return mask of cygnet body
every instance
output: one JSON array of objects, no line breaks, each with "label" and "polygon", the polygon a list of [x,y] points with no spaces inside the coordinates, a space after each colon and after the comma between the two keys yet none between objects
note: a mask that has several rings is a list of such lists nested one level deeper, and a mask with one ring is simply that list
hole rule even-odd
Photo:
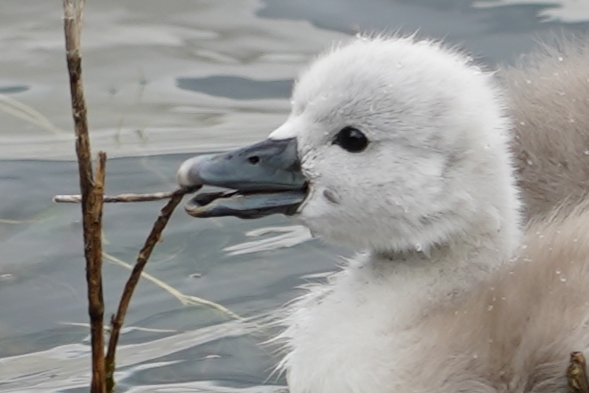
[{"label": "cygnet body", "polygon": [[323,54],[302,73],[293,90],[291,115],[265,142],[223,155],[194,159],[184,164],[178,174],[180,184],[187,186],[209,184],[234,188],[235,193],[202,197],[186,207],[194,216],[235,215],[248,218],[279,212],[298,217],[316,236],[362,250],[325,283],[309,285],[304,295],[288,306],[280,320],[285,329],[275,340],[283,345],[284,357],[278,366],[286,372],[291,393],[522,392],[565,392],[565,371],[570,351],[587,349],[589,338],[587,319],[589,312],[589,217],[583,205],[524,226],[512,152],[512,127],[507,110],[508,101],[494,79],[461,54],[432,41],[418,41],[412,37],[360,38]]},{"label": "cygnet body", "polygon": [[512,146],[515,158],[517,176],[524,204],[524,214],[526,218],[542,215],[557,207],[572,208],[586,198],[589,187],[589,90],[589,47],[587,39],[563,39],[554,46],[544,46],[541,50],[524,56],[519,66],[501,70],[500,79],[505,88],[509,114],[515,131]]}]

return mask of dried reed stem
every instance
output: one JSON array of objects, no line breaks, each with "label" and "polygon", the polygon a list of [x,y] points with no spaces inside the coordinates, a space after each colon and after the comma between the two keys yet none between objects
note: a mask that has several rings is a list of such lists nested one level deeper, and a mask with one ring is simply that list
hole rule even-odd
[{"label": "dried reed stem", "polygon": [[[144,194],[137,194],[129,193],[112,196],[104,196],[103,201],[105,203],[116,203],[139,202],[143,202],[154,201],[172,198],[177,191],[173,191],[171,192],[160,192]],[[53,202],[60,203],[81,203],[81,195],[57,195],[53,197]]]},{"label": "dried reed stem", "polygon": [[[84,0],[63,0],[66,53],[72,102],[72,112],[75,126],[76,144],[81,195],[55,196],[54,202],[81,203],[83,219],[84,242],[92,350],[92,372],[91,393],[113,393],[115,385],[114,377],[116,349],[122,326],[133,294],[143,270],[171,215],[185,194],[196,191],[199,187],[185,188],[172,192],[149,194],[126,194],[113,197],[104,197],[106,153],[99,152],[95,179],[93,175],[85,100],[83,91],[80,46],[80,40],[83,12]],[[104,352],[104,304],[102,284],[102,214],[104,202],[133,202],[166,199],[170,199],[162,209],[151,231],[137,257],[136,263],[126,284],[116,313],[111,320],[112,328],[106,358]]]},{"label": "dried reed stem", "polygon": [[143,270],[155,246],[159,240],[162,232],[166,225],[174,210],[181,201],[185,194],[196,191],[196,188],[184,188],[173,192],[170,199],[162,209],[153,227],[137,257],[136,262],[126,284],[118,306],[118,310],[111,320],[111,330],[106,359],[106,378],[107,392],[113,392],[115,384],[114,378],[116,349],[121,330],[133,293],[140,278]]},{"label": "dried reed stem", "polygon": [[84,0],[63,0],[65,41],[66,47],[66,57],[68,69],[76,140],[75,146],[77,155],[82,206],[84,237],[84,250],[86,262],[86,272],[91,330],[92,360],[92,372],[91,393],[105,393],[104,343],[103,320],[104,308],[101,271],[102,261],[102,244],[101,240],[102,224],[102,202],[104,186],[104,172],[106,160],[106,156],[102,151],[99,155],[96,180],[93,176],[90,145],[88,130],[87,113],[82,82],[82,75],[80,45]]}]

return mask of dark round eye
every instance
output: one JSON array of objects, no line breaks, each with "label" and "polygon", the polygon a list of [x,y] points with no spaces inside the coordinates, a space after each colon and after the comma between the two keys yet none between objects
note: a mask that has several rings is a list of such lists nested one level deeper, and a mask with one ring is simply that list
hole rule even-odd
[{"label": "dark round eye", "polygon": [[335,137],[333,143],[338,145],[344,149],[350,152],[355,153],[363,151],[368,145],[368,140],[362,132],[355,128],[348,126],[339,131],[339,133]]}]

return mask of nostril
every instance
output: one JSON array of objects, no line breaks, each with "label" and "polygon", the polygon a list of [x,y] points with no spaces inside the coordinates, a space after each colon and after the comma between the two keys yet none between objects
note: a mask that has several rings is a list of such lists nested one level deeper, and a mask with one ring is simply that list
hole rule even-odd
[{"label": "nostril", "polygon": [[260,162],[260,158],[257,156],[250,156],[252,157],[248,157],[248,159],[247,159],[250,164],[255,165],[259,163]]}]

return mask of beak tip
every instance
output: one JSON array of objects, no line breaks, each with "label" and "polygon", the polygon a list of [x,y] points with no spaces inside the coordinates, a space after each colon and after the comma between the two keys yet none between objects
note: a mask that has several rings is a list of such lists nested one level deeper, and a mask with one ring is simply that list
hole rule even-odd
[{"label": "beak tip", "polygon": [[200,165],[202,161],[202,156],[197,156],[199,157],[194,157],[183,162],[179,169],[177,173],[177,181],[180,186],[183,187],[202,186],[203,184],[202,178],[199,175],[200,170]]}]

